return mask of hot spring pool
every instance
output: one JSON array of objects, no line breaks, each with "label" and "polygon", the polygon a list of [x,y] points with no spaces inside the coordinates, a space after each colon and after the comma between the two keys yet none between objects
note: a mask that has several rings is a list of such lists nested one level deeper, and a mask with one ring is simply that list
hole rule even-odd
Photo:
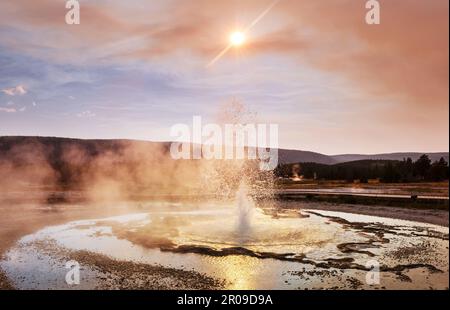
[{"label": "hot spring pool", "polygon": [[[0,260],[0,266],[15,286],[20,289],[124,289],[135,288],[158,289],[199,289],[204,288],[233,289],[444,289],[448,287],[449,272],[448,249],[448,228],[406,221],[336,212],[304,210],[300,211],[250,208],[243,213],[230,205],[203,203],[169,206],[152,211],[109,218],[70,222],[64,225],[49,227],[23,238]],[[75,260],[80,264],[80,285],[70,286],[66,282],[66,261]],[[379,269],[379,281],[372,276]]]}]

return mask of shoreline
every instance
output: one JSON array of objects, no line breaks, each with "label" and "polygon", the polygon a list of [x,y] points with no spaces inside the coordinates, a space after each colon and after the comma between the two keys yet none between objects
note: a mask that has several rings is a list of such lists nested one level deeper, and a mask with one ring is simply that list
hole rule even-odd
[{"label": "shoreline", "polygon": [[308,209],[340,212],[388,218],[410,221],[436,225],[445,227],[449,227],[449,211],[444,209],[419,208],[411,207],[404,207],[376,205],[346,204],[339,204],[328,202],[320,202],[290,201],[283,201],[283,209],[295,209],[299,210],[304,209]]}]

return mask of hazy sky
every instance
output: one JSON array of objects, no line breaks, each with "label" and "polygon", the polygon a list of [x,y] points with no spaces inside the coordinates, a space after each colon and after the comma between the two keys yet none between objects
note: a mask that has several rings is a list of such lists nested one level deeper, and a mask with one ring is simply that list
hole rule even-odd
[{"label": "hazy sky", "polygon": [[169,140],[170,127],[178,122],[191,123],[193,115],[200,115],[210,121],[214,120],[224,103],[236,99],[256,113],[258,121],[280,124],[280,147],[322,152],[327,154],[348,153],[373,153],[403,151],[449,151],[449,125],[448,0],[423,0],[381,1],[381,25],[366,25],[365,20],[365,0],[280,0],[248,34],[247,42],[239,48],[233,48],[211,67],[206,66],[228,43],[230,33],[237,29],[244,29],[272,4],[274,0],[81,0],[81,25],[65,24],[65,0],[1,0],[0,6],[0,135],[36,135],[87,138],[125,138],[149,140]]}]

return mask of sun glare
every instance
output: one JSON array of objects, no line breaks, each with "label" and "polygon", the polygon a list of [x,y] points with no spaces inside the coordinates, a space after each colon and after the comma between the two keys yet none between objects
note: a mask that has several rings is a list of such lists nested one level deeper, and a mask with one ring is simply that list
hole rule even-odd
[{"label": "sun glare", "polygon": [[244,33],[239,31],[235,31],[237,32],[233,32],[230,36],[230,41],[231,45],[237,47],[241,46],[245,43],[246,39],[246,37]]}]

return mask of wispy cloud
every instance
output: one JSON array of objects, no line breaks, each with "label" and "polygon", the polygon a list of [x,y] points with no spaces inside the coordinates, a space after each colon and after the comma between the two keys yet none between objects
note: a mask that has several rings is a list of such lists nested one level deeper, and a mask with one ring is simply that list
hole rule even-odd
[{"label": "wispy cloud", "polygon": [[10,88],[4,89],[1,91],[5,94],[9,96],[22,95],[26,94],[27,92],[27,91],[23,85],[18,85],[18,86]]},{"label": "wispy cloud", "polygon": [[6,103],[6,107],[0,107],[0,112],[8,113],[25,112],[27,108],[26,106],[23,106],[19,108],[13,107],[15,104],[14,102],[10,101]]}]

